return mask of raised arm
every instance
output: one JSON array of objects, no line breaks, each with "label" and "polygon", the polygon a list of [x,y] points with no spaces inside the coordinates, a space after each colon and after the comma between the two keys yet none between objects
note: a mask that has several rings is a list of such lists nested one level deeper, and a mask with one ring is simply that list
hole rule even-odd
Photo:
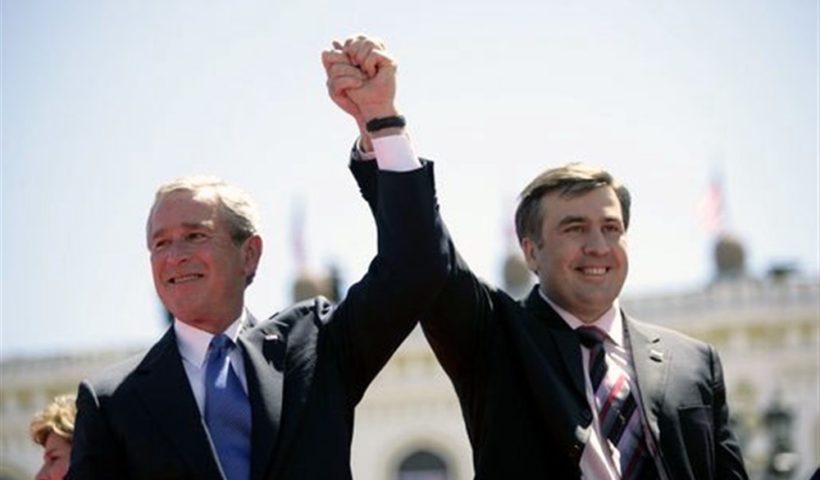
[{"label": "raised arm", "polygon": [[[494,292],[471,271],[467,263],[460,255],[442,220],[438,219],[444,226],[450,263],[447,281],[432,305],[421,314],[420,321],[425,335],[441,365],[454,382],[459,390],[469,395],[474,378],[481,376],[482,362],[487,360],[481,353],[488,330],[493,322],[492,304]],[[354,152],[351,156],[350,169],[365,200],[375,215],[378,200],[379,178],[375,162],[357,160],[361,152]]]},{"label": "raised arm", "polygon": [[[486,361],[480,353],[485,331],[492,321],[490,289],[472,273],[464,260],[459,257],[454,245],[445,229],[447,256],[449,262],[447,282],[433,304],[422,312],[421,319],[424,332],[432,346],[438,359],[460,390],[469,395],[472,381],[481,372],[481,362]],[[369,74],[353,65],[357,61],[338,50],[326,52],[323,58],[329,79],[328,84],[331,96],[338,105],[355,119],[360,131],[360,139],[355,144],[351,153],[350,168],[365,200],[376,217],[383,187],[380,183],[379,168],[375,161],[367,160],[373,156],[371,135],[364,126],[367,121],[347,94],[345,87],[358,86]],[[435,215],[438,224],[443,224],[436,208]],[[377,152],[376,157],[381,160],[380,155],[393,152]],[[427,168],[429,162],[422,161]],[[378,138],[375,142],[378,148]]]},{"label": "raised arm", "polygon": [[[337,345],[341,360],[341,367],[350,386],[351,401],[356,404],[367,386],[415,325],[419,314],[431,304],[445,282],[450,264],[444,230],[436,214],[437,208],[431,165],[421,165],[406,140],[403,127],[390,127],[366,135],[378,157],[377,181],[379,186],[374,210],[378,236],[378,252],[364,277],[350,288],[344,301],[337,307],[327,328]],[[359,35],[343,43],[335,43],[334,48],[323,53],[322,57],[328,76],[328,91],[333,101],[354,118],[362,131],[367,121],[399,115],[394,99],[396,66],[380,42]]]}]

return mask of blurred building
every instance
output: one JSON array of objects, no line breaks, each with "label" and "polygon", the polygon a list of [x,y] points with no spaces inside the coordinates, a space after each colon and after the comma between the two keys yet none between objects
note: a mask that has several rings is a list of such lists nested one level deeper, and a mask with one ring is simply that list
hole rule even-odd
[{"label": "blurred building", "polygon": [[[738,239],[722,234],[716,242],[714,251],[716,272],[714,281],[703,290],[673,294],[624,299],[621,307],[636,318],[666,326],[715,345],[721,356],[732,417],[743,447],[744,455],[753,478],[809,478],[820,463],[820,363],[820,280],[803,278],[787,265],[773,266],[765,278],[752,278],[746,273],[744,248]],[[785,473],[765,473],[769,468],[784,469]],[[784,463],[776,466],[769,465],[772,461]]]},{"label": "blurred building", "polygon": [[[624,309],[637,318],[666,326],[717,345],[721,354],[732,413],[753,478],[808,478],[820,462],[820,416],[818,410],[818,351],[820,344],[820,281],[816,278],[803,278],[784,267],[774,268],[767,278],[750,278],[745,274],[743,248],[738,241],[725,237],[716,244],[716,280],[699,291],[621,299]],[[464,480],[472,478],[471,454],[458,404],[449,381],[437,363],[420,330],[415,330],[374,382],[357,409],[352,464],[356,480]],[[28,423],[33,413],[44,406],[55,394],[74,391],[79,380],[135,351],[5,360],[0,364],[0,426],[0,480],[31,478],[39,464],[40,452],[28,437]],[[293,285],[295,299],[320,293],[333,298],[339,290],[338,274],[324,275],[300,275]],[[512,292],[526,293],[533,280],[515,253],[509,254],[503,263],[506,287]]]}]

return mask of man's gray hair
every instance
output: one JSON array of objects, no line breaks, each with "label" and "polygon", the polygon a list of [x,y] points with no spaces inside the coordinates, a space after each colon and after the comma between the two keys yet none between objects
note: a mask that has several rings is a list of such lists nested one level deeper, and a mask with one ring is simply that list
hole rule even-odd
[{"label": "man's gray hair", "polygon": [[177,178],[161,185],[156,192],[154,202],[149,213],[147,225],[147,230],[150,235],[151,219],[156,207],[164,197],[171,193],[182,191],[194,194],[205,193],[212,193],[216,199],[221,210],[228,223],[231,237],[235,244],[239,245],[248,238],[258,233],[260,228],[259,213],[255,204],[247,192],[214,176],[195,175]]}]

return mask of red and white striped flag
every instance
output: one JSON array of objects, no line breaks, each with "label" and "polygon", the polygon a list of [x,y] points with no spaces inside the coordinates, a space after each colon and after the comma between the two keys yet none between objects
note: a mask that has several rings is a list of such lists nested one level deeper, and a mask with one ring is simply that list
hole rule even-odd
[{"label": "red and white striped flag", "polygon": [[698,209],[702,227],[710,234],[717,234],[723,232],[725,226],[724,222],[725,213],[723,193],[723,184],[721,175],[714,174],[707,189],[704,193],[698,205]]}]

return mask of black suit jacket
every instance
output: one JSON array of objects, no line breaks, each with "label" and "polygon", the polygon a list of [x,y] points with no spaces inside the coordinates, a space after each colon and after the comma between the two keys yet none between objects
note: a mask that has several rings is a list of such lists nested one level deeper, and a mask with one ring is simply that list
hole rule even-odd
[{"label": "black suit jacket", "polygon": [[[452,264],[448,281],[432,308],[423,314],[421,321],[424,333],[457,392],[472,448],[476,479],[534,478],[580,478],[579,461],[589,436],[592,414],[585,396],[581,346],[576,334],[540,296],[535,287],[524,301],[517,301],[479,280],[457,254],[453,242],[448,239]],[[626,333],[630,340],[636,378],[646,418],[661,455],[655,461],[668,478],[695,480],[747,478],[737,441],[729,427],[722,368],[716,351],[711,346],[671,331],[636,321],[624,315]],[[377,208],[379,184],[373,164],[354,161],[353,173],[370,208]]]},{"label": "black suit jacket", "polygon": [[[446,279],[449,262],[442,227],[437,217],[431,164],[422,169],[406,173],[385,172],[379,173],[378,253],[365,276],[349,290],[345,299],[335,308],[322,298],[297,304],[240,335],[238,343],[243,353],[253,420],[251,446],[252,479],[351,479],[349,460],[355,407],[371,381],[411,330],[421,310],[429,306]],[[172,328],[146,354],[110,369],[79,387],[70,479],[169,479],[214,480],[222,478],[214,452],[185,373]]]}]

